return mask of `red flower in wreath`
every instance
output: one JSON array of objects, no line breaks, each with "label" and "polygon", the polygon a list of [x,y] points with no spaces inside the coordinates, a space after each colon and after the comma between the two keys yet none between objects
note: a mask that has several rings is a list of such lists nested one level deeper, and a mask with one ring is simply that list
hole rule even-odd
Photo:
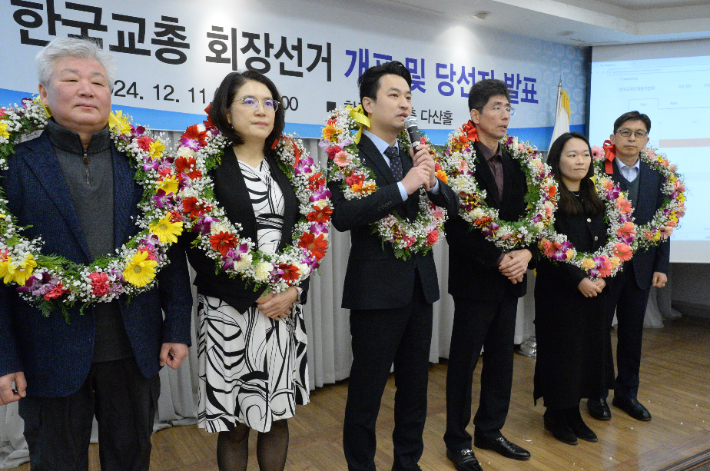
[{"label": "red flower in wreath", "polygon": [[142,150],[148,153],[150,149],[150,145],[154,142],[150,137],[146,136],[141,136],[136,140],[138,147]]},{"label": "red flower in wreath", "polygon": [[222,256],[226,256],[230,249],[234,248],[238,240],[234,234],[225,231],[221,231],[218,233],[210,236],[210,241],[211,247],[215,250],[219,251]]},{"label": "red flower in wreath", "polygon": [[183,199],[183,209],[184,213],[188,213],[191,219],[195,220],[198,219],[205,214],[205,212],[210,210],[211,208],[198,201],[197,197],[191,197]]},{"label": "red flower in wreath", "polygon": [[183,216],[180,212],[176,211],[171,211],[171,217],[170,222],[174,223],[176,222],[180,222],[184,221],[184,217]]},{"label": "red flower in wreath", "polygon": [[294,265],[290,264],[280,264],[278,267],[279,270],[283,271],[282,278],[284,280],[289,284],[291,284],[299,278],[299,272],[298,268]]},{"label": "red flower in wreath", "polygon": [[324,257],[328,247],[328,243],[325,239],[323,234],[318,235],[317,237],[312,233],[305,233],[300,237],[298,246],[306,249],[310,251],[317,260],[320,260]]},{"label": "red flower in wreath", "polygon": [[69,290],[64,288],[61,282],[60,282],[51,290],[43,295],[44,299],[48,301],[52,299],[55,299],[60,297],[65,293],[69,291]]},{"label": "red flower in wreath", "polygon": [[321,172],[317,172],[309,177],[308,182],[308,189],[313,192],[320,188],[320,187],[325,186],[325,179]]},{"label": "red flower in wreath", "polygon": [[185,145],[187,145],[187,142],[193,143],[198,143],[203,148],[206,144],[207,130],[199,131],[198,126],[196,125],[192,125],[187,128],[185,132],[181,137],[181,142]]},{"label": "red flower in wreath", "polygon": [[352,174],[352,175],[346,178],[346,181],[347,185],[351,187],[355,185],[362,185],[366,177],[362,174]]},{"label": "red flower in wreath", "polygon": [[180,157],[175,161],[175,165],[178,172],[186,175],[193,180],[202,176],[202,172],[196,168],[196,159],[193,157],[185,158],[187,157]]},{"label": "red flower in wreath", "polygon": [[432,231],[428,233],[426,237],[428,246],[432,246],[437,243],[437,242],[439,238],[439,232],[437,231]]},{"label": "red flower in wreath", "polygon": [[106,273],[100,273],[94,272],[87,276],[92,280],[92,294],[98,297],[103,297],[109,293],[109,282],[108,277]]},{"label": "red flower in wreath", "polygon": [[316,206],[313,206],[313,210],[307,215],[307,219],[312,222],[325,223],[329,221],[333,211],[329,206],[325,206],[324,208],[320,208]]}]

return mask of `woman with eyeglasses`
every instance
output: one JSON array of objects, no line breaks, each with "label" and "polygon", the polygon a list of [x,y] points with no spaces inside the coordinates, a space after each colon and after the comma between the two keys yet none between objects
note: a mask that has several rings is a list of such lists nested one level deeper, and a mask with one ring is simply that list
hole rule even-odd
[{"label": "woman with eyeglasses", "polygon": [[[219,469],[223,471],[247,470],[248,438],[252,429],[258,433],[256,452],[259,468],[265,471],[284,470],[289,440],[288,419],[295,414],[295,406],[309,402],[308,374],[306,362],[306,335],[301,307],[308,287],[307,279],[299,288],[292,286],[282,292],[265,294],[265,288],[256,289],[254,283],[215,269],[215,259],[207,256],[205,248],[193,245],[187,255],[196,273],[195,284],[198,290],[199,426],[209,432],[218,433],[217,456]],[[289,179],[278,165],[274,142],[282,136],[285,120],[279,92],[271,80],[257,71],[229,73],[216,91],[208,112],[211,123],[228,140],[218,166],[209,172],[214,184],[214,196],[229,221],[238,228],[240,238],[249,237],[254,243],[253,249],[278,255],[292,240],[294,228],[300,217],[298,200]],[[214,235],[225,221],[214,219],[203,222]],[[243,260],[240,246],[235,246],[234,264]]]},{"label": "woman with eyeglasses", "polygon": [[[606,353],[611,353],[609,342],[605,340],[606,320],[603,302],[608,292],[609,278],[590,279],[583,270],[571,264],[553,261],[544,257],[538,262],[535,292],[537,355],[534,382],[534,401],[542,397],[546,408],[544,415],[544,426],[556,439],[575,446],[579,439],[596,443],[598,437],[583,421],[579,406],[581,398],[598,397],[600,392],[614,385],[613,366],[605,364]],[[586,138],[578,133],[565,133],[552,144],[547,161],[558,184],[559,192],[558,208],[555,214],[554,229],[559,234],[564,234],[578,252],[592,253],[606,244],[608,225],[605,221],[605,207],[597,192],[592,178],[594,174],[590,147]]]}]

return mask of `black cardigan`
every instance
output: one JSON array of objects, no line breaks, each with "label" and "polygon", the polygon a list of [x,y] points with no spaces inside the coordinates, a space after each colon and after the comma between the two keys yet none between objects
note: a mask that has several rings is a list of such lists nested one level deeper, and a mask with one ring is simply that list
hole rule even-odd
[{"label": "black cardigan", "polygon": [[[240,237],[247,237],[256,243],[257,239],[257,225],[248,190],[232,147],[228,147],[223,154],[220,165],[210,172],[214,182],[214,190],[215,198],[223,208],[229,220],[234,224],[238,223],[243,227],[239,233]],[[194,283],[197,287],[199,294],[219,298],[231,305],[241,313],[245,312],[264,292],[265,288],[255,290],[253,284],[249,285],[240,277],[231,278],[223,272],[216,274],[216,262],[210,258],[200,249],[191,247],[187,251],[189,262],[197,273]],[[273,155],[266,156],[273,179],[277,182],[284,196],[284,221],[281,240],[278,247],[279,252],[288,245],[292,243],[292,231],[300,216],[297,198],[290,182],[278,165]],[[303,289],[300,300],[305,304],[309,283],[309,278],[299,286]],[[188,246],[195,238],[196,234],[191,234],[185,239]]]}]

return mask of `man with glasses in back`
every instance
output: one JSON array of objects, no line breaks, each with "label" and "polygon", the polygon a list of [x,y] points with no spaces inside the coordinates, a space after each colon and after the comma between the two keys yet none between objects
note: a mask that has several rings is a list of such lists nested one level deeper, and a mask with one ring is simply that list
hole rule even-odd
[{"label": "man with glasses in back", "polygon": [[[526,272],[532,257],[531,246],[505,253],[460,217],[451,215],[446,225],[446,235],[449,246],[449,292],[454,298],[455,310],[446,383],[447,425],[444,437],[448,456],[458,471],[478,471],[482,469],[472,450],[472,436],[465,430],[471,418],[472,378],[482,347],[484,347],[479,407],[474,419],[475,429],[473,444],[478,448],[489,449],[509,458],[527,461],[531,453],[506,439],[501,433],[509,408],[512,383],[515,325],[518,299],[526,292]],[[515,221],[524,216],[526,209],[525,195],[527,190],[526,177],[520,166],[502,148],[499,140],[505,136],[513,110],[506,84],[499,80],[487,79],[474,83],[468,97],[471,121],[478,135],[478,142],[474,142],[476,164],[474,176],[480,188],[486,191],[486,205],[498,209],[501,220]]]},{"label": "man with glasses in back", "polygon": [[[637,420],[651,421],[651,414],[637,399],[641,353],[643,324],[651,285],[661,289],[666,283],[669,263],[670,243],[664,243],[658,246],[636,252],[631,260],[625,263],[623,271],[612,280],[609,295],[608,321],[610,327],[616,309],[618,324],[617,364],[618,374],[616,378],[613,404]],[[637,225],[647,224],[663,203],[664,197],[662,190],[664,177],[639,159],[640,152],[646,147],[651,126],[650,117],[635,110],[620,116],[614,123],[614,132],[610,137],[610,142],[615,148],[615,156],[612,161],[612,179],[628,194],[634,208],[633,214]],[[600,398],[588,400],[588,409],[591,416],[600,420],[609,420],[612,416],[606,400],[606,391],[602,391]],[[613,369],[613,358],[608,358],[608,363]]]}]

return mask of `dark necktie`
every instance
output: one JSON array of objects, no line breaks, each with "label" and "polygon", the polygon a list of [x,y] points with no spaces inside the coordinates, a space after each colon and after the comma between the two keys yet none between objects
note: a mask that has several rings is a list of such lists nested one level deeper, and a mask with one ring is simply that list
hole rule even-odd
[{"label": "dark necktie", "polygon": [[500,155],[494,155],[489,161],[489,165],[492,171],[496,184],[498,192],[499,200],[500,201],[502,200],[503,192],[503,172],[502,159]]},{"label": "dark necktie", "polygon": [[401,159],[397,147],[391,146],[385,150],[384,154],[389,158],[390,162],[390,168],[397,182],[403,180],[403,171]]}]

